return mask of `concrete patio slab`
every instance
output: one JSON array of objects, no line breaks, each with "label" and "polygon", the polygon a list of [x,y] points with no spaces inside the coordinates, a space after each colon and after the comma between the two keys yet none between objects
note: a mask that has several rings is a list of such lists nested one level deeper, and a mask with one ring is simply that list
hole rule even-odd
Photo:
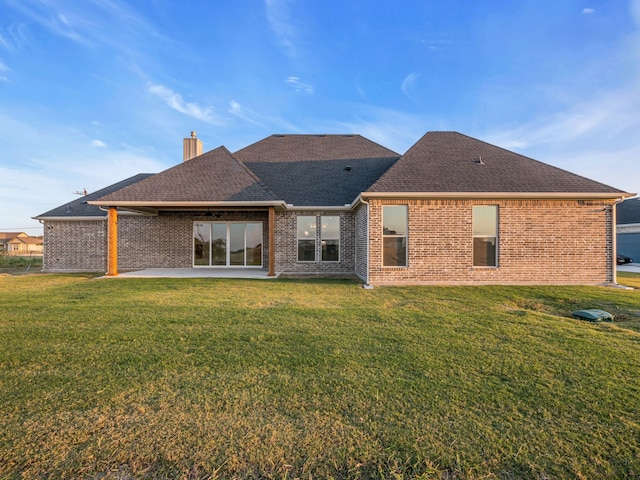
[{"label": "concrete patio slab", "polygon": [[239,268],[186,268],[182,269],[178,268],[150,268],[141,270],[125,272],[120,273],[117,277],[108,277],[111,278],[227,278],[250,279],[272,279],[277,278],[279,274],[273,277],[268,276],[268,269],[263,269],[247,268],[243,269]]}]

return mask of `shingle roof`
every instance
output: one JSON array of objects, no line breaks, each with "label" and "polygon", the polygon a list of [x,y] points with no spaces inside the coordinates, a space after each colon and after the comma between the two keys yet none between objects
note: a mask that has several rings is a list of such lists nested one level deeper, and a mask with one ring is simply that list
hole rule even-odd
[{"label": "shingle roof", "polygon": [[392,151],[358,135],[273,135],[233,154],[239,159],[259,177],[277,196],[288,204],[299,206],[343,206],[350,203],[362,192],[366,190],[401,156],[397,153]]},{"label": "shingle roof", "polygon": [[128,186],[136,183],[152,175],[153,174],[138,174],[104,188],[97,191],[81,197],[65,204],[55,208],[34,218],[38,219],[42,218],[61,217],[106,217],[107,213],[97,206],[88,204],[87,201],[92,201]]},{"label": "shingle roof", "polygon": [[621,194],[625,192],[487,143],[455,132],[428,132],[367,191],[370,192],[468,192],[569,193],[604,193]]},{"label": "shingle roof", "polygon": [[640,197],[636,197],[625,200],[617,205],[617,224],[636,224],[640,223]]},{"label": "shingle roof", "polygon": [[234,158],[224,146],[213,150],[122,189],[98,199],[99,202],[243,202],[274,201],[278,200],[260,181],[252,172]]},{"label": "shingle roof", "polygon": [[234,156],[244,163],[251,162],[294,162],[343,159],[365,159],[399,157],[399,154],[359,135],[272,135],[266,138],[235,152]]},{"label": "shingle roof", "polygon": [[23,232],[0,232],[0,240],[9,239],[9,240],[14,238],[20,235],[24,235],[26,236],[27,234]]}]

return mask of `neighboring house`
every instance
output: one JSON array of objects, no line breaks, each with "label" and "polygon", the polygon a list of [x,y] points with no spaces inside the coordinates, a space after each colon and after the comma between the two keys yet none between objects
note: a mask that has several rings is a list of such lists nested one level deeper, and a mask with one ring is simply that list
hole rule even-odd
[{"label": "neighboring house", "polygon": [[43,251],[43,238],[32,237],[23,232],[0,232],[0,252],[10,255],[40,255]]},{"label": "neighboring house", "polygon": [[617,205],[617,253],[632,258],[636,262],[640,262],[640,198],[630,198]]},{"label": "neighboring house", "polygon": [[269,273],[355,273],[367,284],[615,284],[614,229],[614,204],[631,194],[455,132],[428,132],[402,156],[359,135],[273,135],[233,153],[222,146],[201,155],[201,141],[195,137],[184,139],[184,162],[155,175],[138,175],[35,217],[45,224],[45,253],[43,267],[44,271],[94,270],[117,276],[118,269],[167,268],[266,268]]}]

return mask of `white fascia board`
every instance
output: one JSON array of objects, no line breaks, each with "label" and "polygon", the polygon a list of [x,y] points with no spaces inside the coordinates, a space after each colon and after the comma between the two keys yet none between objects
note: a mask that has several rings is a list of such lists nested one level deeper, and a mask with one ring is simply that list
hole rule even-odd
[{"label": "white fascia board", "polygon": [[71,216],[57,217],[32,217],[32,219],[40,221],[91,221],[106,220],[108,216],[79,216],[75,217]]},{"label": "white fascia board", "polygon": [[636,194],[630,193],[604,193],[582,192],[364,192],[357,198],[374,199],[378,198],[383,199],[389,198],[398,199],[574,199],[578,200],[591,199],[602,199],[615,200],[634,196]]},{"label": "white fascia board", "polygon": [[117,201],[113,202],[105,201],[88,201],[88,204],[106,207],[136,207],[165,208],[188,207],[198,208],[217,207],[248,207],[257,206],[261,207],[268,206],[280,206],[284,207],[285,203],[281,201],[263,201],[247,202],[219,201],[208,202],[198,201]]},{"label": "white fascia board", "polygon": [[352,209],[350,205],[338,206],[300,206],[291,204],[287,204],[286,209],[290,211],[301,211],[305,210],[322,211],[348,211]]}]

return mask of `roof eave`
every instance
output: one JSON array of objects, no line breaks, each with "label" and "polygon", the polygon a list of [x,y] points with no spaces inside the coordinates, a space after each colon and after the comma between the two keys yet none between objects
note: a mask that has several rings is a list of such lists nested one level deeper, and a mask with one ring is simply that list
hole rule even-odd
[{"label": "roof eave", "polygon": [[403,198],[420,199],[530,199],[618,199],[632,197],[636,194],[624,192],[607,192],[603,193],[585,192],[364,192],[354,201],[353,206],[362,199],[389,198],[399,199]]},{"label": "roof eave", "polygon": [[347,204],[340,206],[307,206],[303,205],[287,204],[285,209],[292,211],[300,211],[307,210],[312,211],[310,210],[317,211],[344,211],[352,209],[352,204]]},{"label": "roof eave", "polygon": [[32,219],[40,221],[89,221],[106,220],[106,214],[103,216],[41,216],[31,217]]},{"label": "roof eave", "polygon": [[284,207],[287,205],[282,201],[89,201],[88,204],[106,207],[127,207],[138,208],[142,207],[157,208],[165,208],[188,207],[198,208],[219,207],[250,207],[254,206],[263,207],[267,206]]}]

